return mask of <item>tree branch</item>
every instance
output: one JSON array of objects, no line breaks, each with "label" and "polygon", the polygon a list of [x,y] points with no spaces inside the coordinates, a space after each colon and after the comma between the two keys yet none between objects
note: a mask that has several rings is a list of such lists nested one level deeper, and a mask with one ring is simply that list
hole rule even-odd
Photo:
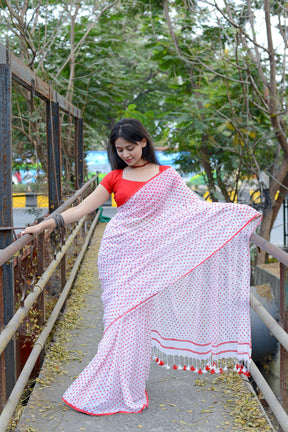
[{"label": "tree branch", "polygon": [[[115,0],[114,2],[110,4],[103,8],[93,22],[90,23],[85,33],[74,49],[70,54],[61,67],[58,71],[54,78],[57,79],[60,74],[67,64],[69,63],[71,56],[73,56],[77,57],[77,52],[82,46],[84,42],[88,35],[99,19],[106,11],[110,9],[117,4],[119,0]],[[95,6],[94,9],[95,11]]]}]

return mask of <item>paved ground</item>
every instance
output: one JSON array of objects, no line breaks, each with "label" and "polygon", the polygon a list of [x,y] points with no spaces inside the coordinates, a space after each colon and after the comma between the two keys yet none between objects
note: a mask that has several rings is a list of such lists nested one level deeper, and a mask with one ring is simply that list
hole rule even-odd
[{"label": "paved ground", "polygon": [[61,399],[65,390],[96,353],[98,343],[103,333],[102,317],[101,290],[97,277],[97,269],[95,265],[99,245],[105,224],[100,224],[97,228],[88,253],[86,255],[72,295],[68,301],[65,311],[57,327],[49,353],[28,405],[25,409],[17,428],[17,432],[59,432],[100,431],[104,432],[133,431],[159,432],[186,431],[194,432],[237,431],[272,431],[250,386],[234,373],[226,375],[199,375],[184,371],[168,371],[153,363],[147,387],[150,407],[139,414],[118,414],[110,416],[93,417],[75,411],[65,405]]}]

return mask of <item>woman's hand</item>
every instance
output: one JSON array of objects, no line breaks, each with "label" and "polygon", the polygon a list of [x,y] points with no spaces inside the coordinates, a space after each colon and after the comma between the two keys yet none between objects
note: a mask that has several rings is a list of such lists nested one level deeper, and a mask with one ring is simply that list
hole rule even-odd
[{"label": "woman's hand", "polygon": [[21,232],[21,236],[28,234],[35,235],[37,235],[44,231],[46,229],[53,229],[56,227],[56,223],[54,219],[53,218],[49,218],[35,225],[29,226],[24,229],[25,230]]},{"label": "woman's hand", "polygon": [[28,234],[35,235],[36,235],[40,234],[43,230],[43,229],[40,223],[36,225],[26,227],[21,233],[20,232],[21,236]]}]

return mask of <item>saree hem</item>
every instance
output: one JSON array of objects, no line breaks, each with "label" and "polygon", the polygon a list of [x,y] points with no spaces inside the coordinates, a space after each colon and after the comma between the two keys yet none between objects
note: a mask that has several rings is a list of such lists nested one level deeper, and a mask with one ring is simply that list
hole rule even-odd
[{"label": "saree hem", "polygon": [[75,406],[67,401],[66,401],[64,397],[62,397],[62,401],[68,405],[68,406],[77,411],[88,415],[95,416],[101,416],[118,414],[136,414],[140,413],[145,409],[149,407],[149,401],[147,392],[145,389],[146,402],[139,411],[118,411],[106,413],[92,413],[85,410],[81,409],[76,406]]}]

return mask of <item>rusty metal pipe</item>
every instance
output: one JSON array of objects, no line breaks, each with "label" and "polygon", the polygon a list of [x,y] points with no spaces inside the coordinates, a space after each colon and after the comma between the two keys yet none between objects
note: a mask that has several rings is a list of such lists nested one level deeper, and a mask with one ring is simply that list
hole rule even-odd
[{"label": "rusty metal pipe", "polygon": [[288,334],[262,305],[251,292],[250,297],[250,304],[252,308],[266,325],[268,328],[276,338],[287,351],[288,351]]},{"label": "rusty metal pipe", "polygon": [[[26,245],[29,244],[34,237],[29,234],[27,234],[18,239],[12,243],[4,249],[0,251],[0,267],[4,264],[9,260]],[[76,192],[73,196],[63,203],[63,204],[47,217],[47,219],[51,218],[52,216],[65,210],[79,198],[89,187],[98,176],[94,176],[93,178],[83,185],[83,187]]]},{"label": "rusty metal pipe", "polygon": [[83,217],[79,222],[77,226],[72,233],[68,238],[65,244],[60,251],[56,254],[56,259],[52,261],[46,270],[37,283],[34,287],[33,291],[27,297],[24,302],[24,306],[19,308],[9,322],[0,335],[0,355],[4,350],[9,342],[14,336],[18,329],[21,324],[36,300],[41,293],[44,289],[51,276],[65,254],[74,240],[74,239],[80,230],[83,224],[86,217]]},{"label": "rusty metal pipe", "polygon": [[269,386],[261,373],[253,361],[251,361],[249,371],[263,395],[280,425],[283,431],[284,432],[288,432],[288,416],[275,395]]},{"label": "rusty metal pipe", "polygon": [[33,348],[17,381],[8,399],[7,403],[0,416],[0,432],[5,432],[7,428],[15,410],[23,392],[36,362],[57,319],[65,301],[69,293],[71,287],[76,277],[77,273],[79,267],[97,223],[100,214],[99,210],[92,223],[80,252],[74,264],[73,268],[60,296],[46,324],[39,337],[36,341]]},{"label": "rusty metal pipe", "polygon": [[268,241],[258,235],[254,233],[250,236],[250,241],[262,249],[266,252],[270,254],[275,258],[286,266],[288,266],[288,256],[287,252],[284,252],[281,248],[274,245]]}]

